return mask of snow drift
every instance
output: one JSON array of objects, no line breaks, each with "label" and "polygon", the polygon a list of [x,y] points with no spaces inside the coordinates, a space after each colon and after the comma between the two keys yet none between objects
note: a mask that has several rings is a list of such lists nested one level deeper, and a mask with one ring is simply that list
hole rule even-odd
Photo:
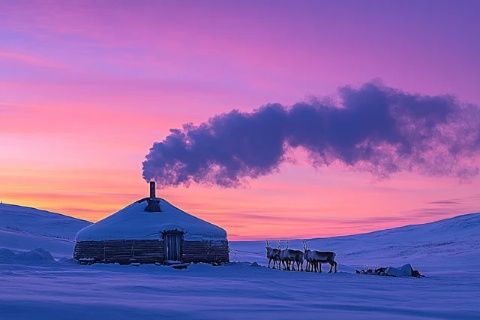
[{"label": "snow drift", "polygon": [[50,252],[40,248],[24,252],[16,252],[6,249],[0,248],[0,264],[14,264],[37,265],[48,265],[56,263],[56,261],[50,253]]}]

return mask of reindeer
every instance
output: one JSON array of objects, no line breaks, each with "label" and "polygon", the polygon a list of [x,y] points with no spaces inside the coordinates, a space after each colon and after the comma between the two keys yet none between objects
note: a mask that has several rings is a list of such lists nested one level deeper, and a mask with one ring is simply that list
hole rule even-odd
[{"label": "reindeer", "polygon": [[297,271],[303,271],[304,251],[303,253],[301,250],[291,250],[294,254],[294,263],[295,263],[297,267]]},{"label": "reindeer", "polygon": [[269,261],[268,264],[269,269],[270,267],[270,265],[273,260],[273,269],[275,269],[276,263],[278,263],[278,267],[280,270],[280,249],[275,249],[271,247],[270,246],[268,240],[266,242],[266,254]]},{"label": "reindeer", "polygon": [[308,246],[305,240],[303,241],[304,247],[304,256],[306,263],[305,271],[309,272],[311,271],[315,271],[313,270],[315,263],[315,262],[313,259],[313,251],[308,249]]},{"label": "reindeer", "polygon": [[298,250],[288,249],[288,241],[287,244],[286,249],[282,249],[280,252],[280,260],[285,270],[290,270],[290,266],[293,271],[295,270],[295,264],[297,267],[297,271],[303,271],[303,267],[304,253],[300,250]]},{"label": "reindeer", "polygon": [[304,241],[304,246],[305,258],[307,261],[307,266],[306,270],[316,272],[322,272],[321,267],[322,263],[329,263],[330,267],[329,274],[334,270],[335,274],[337,271],[337,263],[335,260],[336,253],[332,252],[324,252],[313,250],[309,250],[306,241]]}]

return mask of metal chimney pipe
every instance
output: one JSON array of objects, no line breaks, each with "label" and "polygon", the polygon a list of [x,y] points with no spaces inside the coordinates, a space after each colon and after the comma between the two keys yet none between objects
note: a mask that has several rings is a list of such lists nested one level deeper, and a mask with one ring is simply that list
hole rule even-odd
[{"label": "metal chimney pipe", "polygon": [[155,189],[156,189],[155,181],[151,181],[149,182],[150,188],[150,195],[148,199],[147,200],[147,206],[144,210],[148,212],[161,212],[160,204],[160,200],[157,200],[156,195]]},{"label": "metal chimney pipe", "polygon": [[150,199],[155,199],[156,197],[156,190],[155,181],[150,181]]}]

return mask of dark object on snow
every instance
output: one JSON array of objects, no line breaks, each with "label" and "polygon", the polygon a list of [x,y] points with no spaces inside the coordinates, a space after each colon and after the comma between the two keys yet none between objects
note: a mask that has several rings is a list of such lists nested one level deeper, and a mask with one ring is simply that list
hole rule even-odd
[{"label": "dark object on snow", "polygon": [[374,269],[370,269],[356,270],[356,274],[376,275],[381,276],[404,277],[423,277],[418,270],[414,270],[410,264],[406,264],[399,268],[393,267],[385,267]]},{"label": "dark object on snow", "polygon": [[181,263],[200,262],[215,264],[221,264],[229,262],[229,250],[226,232],[221,228],[191,215],[177,208],[166,201],[155,196],[155,182],[150,182],[150,197],[141,199],[112,215],[98,222],[83,229],[78,233],[74,250],[74,259],[82,264],[105,263],[135,264],[140,263],[156,263],[165,264],[169,262]]}]

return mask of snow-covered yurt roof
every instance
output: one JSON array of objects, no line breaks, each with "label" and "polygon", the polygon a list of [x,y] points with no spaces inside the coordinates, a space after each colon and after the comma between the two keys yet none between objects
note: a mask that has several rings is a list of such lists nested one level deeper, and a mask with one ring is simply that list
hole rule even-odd
[{"label": "snow-covered yurt roof", "polygon": [[150,212],[145,210],[149,202],[149,197],[133,203],[106,218],[79,231],[76,241],[90,241],[113,240],[127,239],[136,240],[151,240],[161,238],[163,232],[178,230],[184,233],[184,240],[226,240],[226,231],[219,227],[189,214],[174,206],[164,199],[158,198],[153,198],[158,202],[161,211],[157,212]]}]

